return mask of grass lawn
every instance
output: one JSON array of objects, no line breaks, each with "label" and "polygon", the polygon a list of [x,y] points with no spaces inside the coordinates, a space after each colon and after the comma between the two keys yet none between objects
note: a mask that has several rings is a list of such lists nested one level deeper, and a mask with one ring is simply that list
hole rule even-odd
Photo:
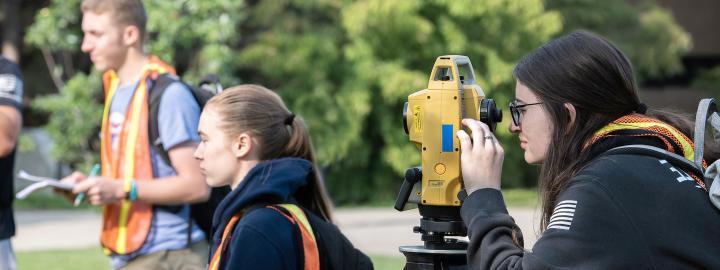
[{"label": "grass lawn", "polygon": [[[508,207],[514,207],[535,208],[538,204],[537,190],[533,188],[517,188],[513,189],[502,189],[503,196]],[[390,199],[386,199],[360,204],[355,204],[339,205],[338,208],[356,208],[360,207],[363,208],[368,207],[373,208],[384,208],[393,209],[395,202],[395,198]]]},{"label": "grass lawn", "polygon": [[[102,253],[101,248],[86,248],[88,249],[64,250],[54,250],[40,251],[20,252],[16,253],[18,269],[29,270],[45,270],[49,269],[58,270],[110,270],[108,259]],[[402,269],[405,262],[403,257],[379,256],[370,256],[373,262],[376,270],[393,270]]]},{"label": "grass lawn", "polygon": [[48,269],[61,270],[109,270],[110,268],[108,259],[103,254],[101,248],[86,248],[88,249],[64,250],[50,250],[42,251],[20,252],[16,252],[17,264],[18,269],[31,270],[44,270]]},{"label": "grass lawn", "polygon": [[20,210],[27,209],[89,209],[94,207],[90,206],[86,201],[78,206],[79,207],[74,207],[71,202],[67,201],[65,198],[60,195],[52,193],[48,189],[43,191],[34,193],[22,200],[17,199],[13,201],[13,207]]},{"label": "grass lawn", "polygon": [[538,194],[536,189],[507,189],[502,191],[507,207],[516,207],[535,208],[539,203],[538,198]]},{"label": "grass lawn", "polygon": [[378,255],[374,256],[370,256],[373,262],[375,270],[396,270],[403,269],[405,262],[405,258],[401,256],[397,257],[391,256],[381,256]]}]

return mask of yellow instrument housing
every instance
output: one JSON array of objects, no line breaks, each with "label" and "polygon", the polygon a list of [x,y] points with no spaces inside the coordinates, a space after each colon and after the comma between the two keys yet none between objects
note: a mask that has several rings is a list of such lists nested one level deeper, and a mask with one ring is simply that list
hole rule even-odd
[{"label": "yellow instrument housing", "polygon": [[405,127],[411,141],[421,150],[422,164],[422,182],[420,194],[420,204],[439,206],[461,206],[458,194],[463,187],[460,164],[460,146],[456,133],[461,127],[461,119],[466,118],[480,120],[481,101],[486,97],[480,86],[476,84],[471,63],[468,57],[459,55],[445,55],[437,58],[435,62],[429,79],[427,88],[416,92],[409,95],[406,110]]}]

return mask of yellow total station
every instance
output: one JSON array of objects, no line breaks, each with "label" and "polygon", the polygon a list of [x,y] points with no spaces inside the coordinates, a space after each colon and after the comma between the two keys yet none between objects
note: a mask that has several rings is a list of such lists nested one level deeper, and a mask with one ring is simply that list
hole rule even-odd
[{"label": "yellow total station", "polygon": [[460,165],[460,145],[455,132],[462,128],[461,119],[470,118],[483,121],[494,131],[497,122],[502,120],[502,112],[496,108],[495,103],[492,99],[487,99],[482,89],[476,82],[472,66],[468,57],[459,55],[446,55],[436,58],[429,80],[427,88],[416,92],[409,95],[403,113],[405,130],[410,139],[421,151],[422,161],[421,169],[422,179],[420,188],[413,188],[411,196],[416,198],[418,204],[438,206],[460,206],[461,202],[458,195],[463,188]]}]

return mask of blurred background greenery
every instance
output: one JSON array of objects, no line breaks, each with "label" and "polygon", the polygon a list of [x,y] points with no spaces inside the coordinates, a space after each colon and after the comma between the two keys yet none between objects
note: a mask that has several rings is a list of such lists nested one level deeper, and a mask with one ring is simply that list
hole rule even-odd
[{"label": "blurred background greenery", "polygon": [[[641,84],[662,81],[685,72],[683,58],[692,48],[691,36],[677,23],[672,13],[655,1],[597,0],[436,0],[414,1],[362,0],[244,0],[147,0],[149,37],[148,51],[172,63],[190,85],[206,74],[218,74],[225,86],[246,83],[262,84],[278,91],[292,110],[307,121],[320,162],[326,173],[327,185],[335,202],[342,205],[393,201],[405,169],[419,164],[419,153],[404,134],[401,117],[402,106],[408,94],[425,88],[431,68],[437,55],[465,54],[472,60],[479,86],[506,111],[498,136],[507,150],[503,181],[504,188],[534,188],[538,169],[525,164],[516,138],[504,128],[510,120],[505,104],[513,98],[514,80],[511,74],[514,63],[527,53],[553,38],[578,29],[596,31],[614,42],[630,57]],[[54,141],[52,154],[56,160],[75,169],[86,169],[98,160],[98,135],[102,97],[99,74],[93,71],[88,56],[79,51],[81,41],[79,0],[49,1],[23,1],[5,0],[5,25],[13,25],[13,13],[21,14],[14,24],[17,31],[15,60],[19,60],[25,74],[26,100],[25,120],[28,127],[43,127]],[[720,81],[720,69],[707,68],[692,82],[697,85],[718,86]],[[30,151],[36,146],[24,137],[21,149]]]}]

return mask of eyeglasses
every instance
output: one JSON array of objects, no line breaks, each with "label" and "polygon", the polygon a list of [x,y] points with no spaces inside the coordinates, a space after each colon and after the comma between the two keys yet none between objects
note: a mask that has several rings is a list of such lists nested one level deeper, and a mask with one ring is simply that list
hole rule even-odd
[{"label": "eyeglasses", "polygon": [[517,104],[517,101],[513,101],[509,103],[509,110],[510,110],[513,123],[515,126],[520,127],[521,121],[521,114],[520,109],[525,107],[528,106],[542,104],[542,102],[533,103],[529,104]]}]

